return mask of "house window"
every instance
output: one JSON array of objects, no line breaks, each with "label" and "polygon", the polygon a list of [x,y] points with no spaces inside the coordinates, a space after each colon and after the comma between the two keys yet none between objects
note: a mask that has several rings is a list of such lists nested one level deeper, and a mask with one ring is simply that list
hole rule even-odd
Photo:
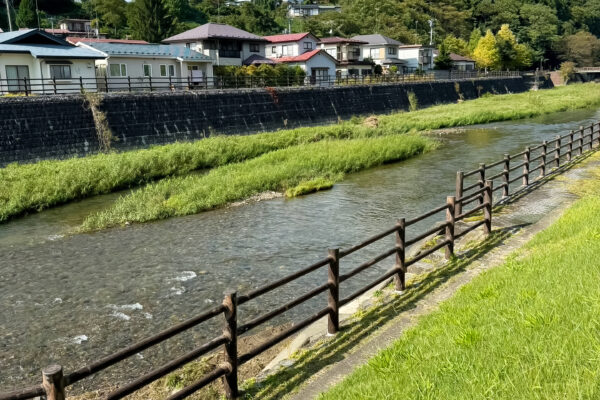
[{"label": "house window", "polygon": [[69,65],[51,65],[49,66],[50,70],[50,77],[53,79],[71,79],[71,66]]},{"label": "house window", "polygon": [[126,77],[127,75],[127,68],[126,64],[110,64],[109,67],[110,76],[113,77]]},{"label": "house window", "polygon": [[373,59],[379,59],[379,48],[371,48],[370,51],[370,58]]},{"label": "house window", "polygon": [[169,65],[161,64],[160,67],[160,76],[163,77],[167,77],[167,76],[171,77],[175,76],[175,70],[174,65]]},{"label": "house window", "polygon": [[392,47],[388,47],[387,52],[388,55],[396,55],[397,53],[397,52],[396,48]]},{"label": "house window", "polygon": [[276,54],[277,51],[276,50],[277,47],[276,46],[272,46],[271,51],[272,54]]},{"label": "house window", "polygon": [[312,42],[303,42],[303,48],[306,50],[311,50],[312,48]]},{"label": "house window", "polygon": [[292,55],[291,48],[291,46],[286,45],[282,45],[282,55],[286,56],[288,55]]},{"label": "house window", "polygon": [[6,68],[6,75],[9,92],[19,92],[23,91],[30,90],[29,84],[26,82],[29,77],[29,71],[28,66],[14,65],[11,66],[7,65]]},{"label": "house window", "polygon": [[249,48],[250,48],[250,52],[258,53],[260,51],[259,48],[259,44],[255,43],[250,43]]},{"label": "house window", "polygon": [[143,64],[143,73],[144,77],[151,77],[152,73],[152,66],[149,64]]},{"label": "house window", "polygon": [[185,47],[189,49],[190,47],[191,49],[191,43],[185,43]]}]

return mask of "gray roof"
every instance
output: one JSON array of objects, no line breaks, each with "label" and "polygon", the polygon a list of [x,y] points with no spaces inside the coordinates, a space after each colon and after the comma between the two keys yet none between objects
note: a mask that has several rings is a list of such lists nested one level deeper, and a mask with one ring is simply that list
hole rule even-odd
[{"label": "gray roof", "polygon": [[244,60],[242,64],[245,65],[255,65],[266,64],[273,65],[277,64],[274,60],[262,56],[257,54],[253,54]]},{"label": "gray roof", "polygon": [[368,35],[358,35],[351,38],[357,40],[366,42],[371,45],[402,45],[402,43],[398,41],[383,35],[379,34],[372,34]]},{"label": "gray roof", "polygon": [[266,39],[259,36],[234,27],[229,25],[216,23],[208,23],[163,40],[166,43],[189,41],[212,39],[233,39],[266,42]]},{"label": "gray roof", "polygon": [[[45,32],[34,29],[23,30],[3,33],[0,33],[0,53],[28,53],[37,58],[60,58],[83,59],[99,59],[104,58],[101,54],[93,50],[77,47],[63,40]],[[48,41],[54,44],[38,43],[19,43],[20,39],[39,36],[41,41]]]},{"label": "gray roof", "polygon": [[183,46],[168,45],[162,44],[128,44],[118,43],[96,42],[87,42],[83,41],[82,43],[90,47],[100,51],[110,56],[140,56],[155,57],[178,58],[187,61],[201,61],[210,62],[211,58],[199,52],[195,51]]}]

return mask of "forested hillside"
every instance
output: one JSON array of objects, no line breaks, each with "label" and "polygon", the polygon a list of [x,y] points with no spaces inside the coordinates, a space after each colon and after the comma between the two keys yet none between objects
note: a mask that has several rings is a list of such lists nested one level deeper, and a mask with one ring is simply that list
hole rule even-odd
[{"label": "forested hillside", "polygon": [[[4,0],[9,2],[13,15],[19,27],[35,27],[39,24],[43,27],[49,27],[65,16],[87,18],[98,21],[101,31],[115,37],[129,37],[156,42],[167,36],[180,32],[209,21],[227,23],[260,35],[280,33],[290,28],[293,32],[310,31],[319,36],[339,35],[348,36],[378,32],[408,44],[429,42],[429,20],[434,20],[434,44],[452,52],[473,56],[480,38],[490,30],[494,37],[497,54],[492,56],[491,64],[498,68],[510,66],[497,61],[494,57],[506,57],[509,52],[527,51],[524,62],[532,66],[555,67],[565,60],[571,60],[581,65],[591,65],[600,59],[600,0],[545,0],[540,2],[524,0],[340,0],[337,4],[342,6],[342,13],[332,12],[309,18],[287,19],[287,4],[277,0],[260,0],[234,5],[224,0],[136,0],[129,2],[122,0],[38,0],[39,14],[35,14],[35,0]],[[504,40],[500,29],[506,23],[515,38]],[[2,7],[0,13],[0,27],[7,29],[6,7]]]}]

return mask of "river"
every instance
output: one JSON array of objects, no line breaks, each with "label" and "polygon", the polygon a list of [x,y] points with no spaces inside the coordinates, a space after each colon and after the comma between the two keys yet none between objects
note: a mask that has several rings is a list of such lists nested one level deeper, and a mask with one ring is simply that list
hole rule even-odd
[{"label": "river", "polygon": [[[437,150],[401,163],[384,166],[352,175],[331,190],[291,200],[281,198],[207,212],[201,214],[95,233],[70,236],[63,235],[81,222],[84,216],[111,203],[119,194],[100,196],[15,220],[0,227],[0,392],[22,384],[39,383],[41,367],[53,362],[61,363],[67,372],[221,302],[224,289],[236,288],[241,292],[291,273],[326,255],[326,248],[349,246],[392,225],[399,216],[410,217],[442,204],[446,195],[453,194],[456,170],[472,170],[480,163],[499,159],[503,153],[515,153],[532,144],[598,120],[600,111],[580,110],[525,120],[475,126],[441,136],[444,145]],[[135,364],[137,369],[147,370],[151,363],[173,357],[217,331],[217,325],[207,325],[170,342],[153,352],[148,351],[92,380],[91,386],[111,377],[127,378],[130,374],[124,370]],[[243,306],[240,312],[242,320],[257,314],[326,281],[324,269],[272,294]],[[326,299],[321,297],[287,313],[285,319],[296,319],[326,305]],[[342,273],[377,250],[367,248],[352,259],[344,259],[341,268]],[[379,266],[351,281],[355,285],[362,284],[388,268],[390,263]],[[353,288],[344,287],[342,297]]]}]

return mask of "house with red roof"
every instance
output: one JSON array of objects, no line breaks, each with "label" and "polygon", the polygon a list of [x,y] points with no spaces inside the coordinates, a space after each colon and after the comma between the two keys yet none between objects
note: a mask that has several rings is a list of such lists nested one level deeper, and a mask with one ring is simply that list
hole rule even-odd
[{"label": "house with red roof", "polygon": [[361,50],[361,46],[368,43],[360,40],[340,37],[333,37],[321,38],[319,42],[320,47],[337,60],[336,74],[342,76],[349,76],[368,75],[372,73],[372,66],[373,62],[369,60],[364,60]]},{"label": "house with red roof", "polygon": [[317,48],[317,44],[319,40],[317,37],[308,32],[303,33],[285,34],[267,36],[263,37],[270,43],[266,45],[265,56],[272,59],[284,57],[298,56],[304,53],[309,52]]},{"label": "house with red roof", "polygon": [[251,58],[253,64],[258,64],[262,61],[269,63],[265,59],[265,44],[269,42],[262,37],[226,24],[214,23],[208,23],[162,40],[165,43],[187,48],[205,55],[211,58],[215,66],[240,66],[249,64],[247,60]]},{"label": "house with red roof", "polygon": [[304,70],[311,83],[328,82],[332,82],[335,78],[337,62],[334,58],[322,49],[317,48],[311,51],[295,56],[286,56],[275,59],[276,62],[281,63],[285,63],[291,66],[297,66]]}]

